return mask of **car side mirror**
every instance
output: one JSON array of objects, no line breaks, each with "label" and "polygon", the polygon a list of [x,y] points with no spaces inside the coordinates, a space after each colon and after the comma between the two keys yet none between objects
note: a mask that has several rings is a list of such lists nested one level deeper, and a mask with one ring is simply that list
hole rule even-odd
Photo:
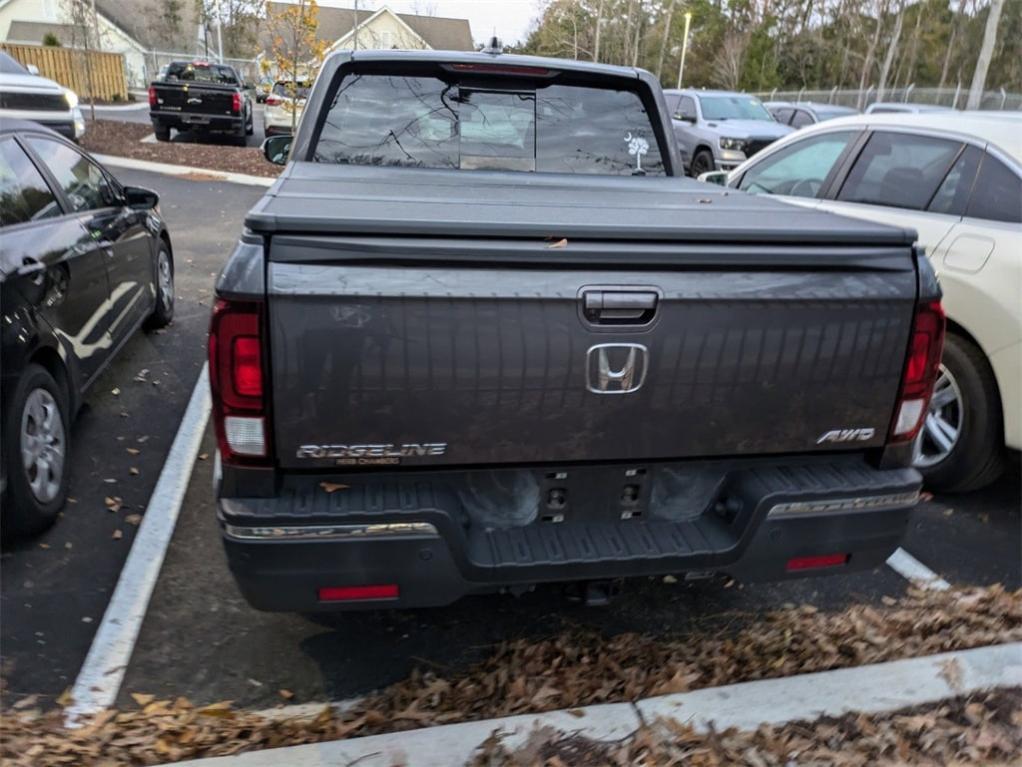
[{"label": "car side mirror", "polygon": [[159,195],[154,191],[141,187],[125,186],[123,190],[124,199],[127,206],[135,210],[151,210],[157,207],[159,200]]},{"label": "car side mirror", "polygon": [[39,76],[39,70],[37,66],[33,64],[27,64],[26,67],[27,71],[32,75]]},{"label": "car side mirror", "polygon": [[692,124],[696,124],[696,119],[695,115],[686,114],[679,112],[674,115],[675,119],[686,122]]},{"label": "car side mirror", "polygon": [[702,182],[722,186],[727,186],[729,171],[710,171],[700,174],[696,179]]},{"label": "car side mirror", "polygon": [[267,137],[262,144],[262,150],[266,159],[272,163],[279,165],[286,165],[293,140],[293,136],[289,134],[283,134],[274,136]]}]

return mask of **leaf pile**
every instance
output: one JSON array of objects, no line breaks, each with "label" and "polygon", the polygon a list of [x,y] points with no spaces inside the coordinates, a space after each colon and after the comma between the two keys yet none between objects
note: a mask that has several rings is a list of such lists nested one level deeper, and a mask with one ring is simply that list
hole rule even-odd
[{"label": "leaf pile", "polygon": [[65,730],[61,711],[37,712],[23,701],[0,717],[0,763],[16,767],[144,765],[423,727],[430,725],[636,699],[709,686],[929,655],[941,652],[1022,640],[1022,591],[1010,592],[998,586],[945,591],[911,590],[902,600],[888,600],[881,606],[856,605],[838,613],[823,613],[808,605],[774,612],[732,631],[696,633],[667,639],[635,634],[606,637],[593,632],[566,632],[545,640],[504,642],[486,660],[447,677],[421,669],[339,714],[327,706],[319,714],[282,718],[235,710],[226,702],[197,708],[181,697],[174,702],[136,693],[137,709],[102,712],[78,730]]},{"label": "leaf pile", "polygon": [[956,698],[938,703],[883,715],[854,714],[780,726],[762,726],[754,731],[696,732],[693,728],[672,720],[660,720],[619,742],[599,742],[546,729],[536,730],[522,747],[512,752],[504,747],[497,732],[478,751],[471,767],[617,767],[679,765],[690,767],[784,767],[794,764],[804,767],[870,767],[878,765],[1015,765],[1022,751],[1022,690],[1015,688]]}]

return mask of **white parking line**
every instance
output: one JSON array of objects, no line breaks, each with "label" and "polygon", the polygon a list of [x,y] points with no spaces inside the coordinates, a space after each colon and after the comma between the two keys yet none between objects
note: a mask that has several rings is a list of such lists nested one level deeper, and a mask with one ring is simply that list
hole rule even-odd
[{"label": "white parking line", "polygon": [[103,710],[114,703],[127,667],[174,529],[211,408],[207,365],[204,364],[149,502],[147,509],[102,620],[71,692],[73,702],[66,712],[67,726],[75,726],[80,717]]},{"label": "white parking line", "polygon": [[903,577],[924,587],[935,590],[946,590],[950,588],[950,584],[939,576],[902,548],[898,548],[887,560],[888,565]]},{"label": "white parking line", "polygon": [[176,176],[203,176],[204,180],[233,183],[245,185],[267,187],[272,186],[276,179],[267,177],[189,166],[155,162],[122,157],[114,155],[94,154],[95,159],[104,165]]}]

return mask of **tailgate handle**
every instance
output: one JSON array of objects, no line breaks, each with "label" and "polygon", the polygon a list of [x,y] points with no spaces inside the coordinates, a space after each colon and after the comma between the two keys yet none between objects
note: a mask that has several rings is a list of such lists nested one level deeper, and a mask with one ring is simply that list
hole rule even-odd
[{"label": "tailgate handle", "polygon": [[642,325],[651,321],[656,310],[658,299],[657,293],[652,291],[609,291],[596,290],[584,292],[583,307],[585,317],[590,323],[605,325]]}]

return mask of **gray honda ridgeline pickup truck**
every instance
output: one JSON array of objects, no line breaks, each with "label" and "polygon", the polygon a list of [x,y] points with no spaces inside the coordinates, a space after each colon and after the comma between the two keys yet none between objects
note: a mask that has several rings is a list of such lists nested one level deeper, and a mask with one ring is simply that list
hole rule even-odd
[{"label": "gray honda ridgeline pickup truck", "polygon": [[218,514],[229,565],[246,599],[259,609],[292,611],[444,605],[471,593],[520,592],[545,581],[587,584],[581,593],[596,602],[608,581],[629,576],[726,574],[755,581],[876,568],[896,549],[921,486],[910,455],[940,359],[944,323],[938,286],[910,231],[858,221],[684,179],[660,87],[648,72],[579,62],[476,53],[360,51],[330,56],[310,95],[297,136],[269,139],[264,151],[287,168],[247,216],[245,231],[219,278],[210,336],[210,370],[219,453]]}]

